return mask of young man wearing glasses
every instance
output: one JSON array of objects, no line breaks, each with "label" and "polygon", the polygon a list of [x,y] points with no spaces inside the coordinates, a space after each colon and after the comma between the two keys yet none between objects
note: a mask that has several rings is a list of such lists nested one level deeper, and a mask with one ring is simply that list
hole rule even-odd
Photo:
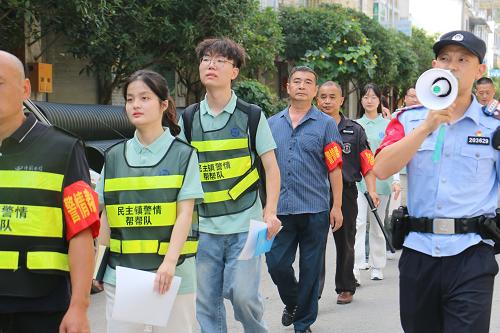
[{"label": "young man wearing glasses", "polygon": [[[202,332],[227,332],[227,327],[223,299],[227,297],[232,303],[235,317],[243,326],[245,332],[268,332],[263,319],[263,304],[259,289],[261,263],[260,257],[238,261],[238,257],[247,239],[250,219],[263,220],[268,226],[268,239],[279,231],[281,224],[276,215],[280,184],[280,175],[274,151],[276,145],[265,117],[260,109],[237,98],[231,87],[232,82],[238,75],[246,54],[242,47],[228,38],[205,39],[195,48],[200,60],[199,69],[200,79],[206,90],[205,98],[198,104],[188,107],[184,116],[179,123],[182,130],[180,137],[190,142],[198,151],[202,184],[205,194],[204,202],[198,206],[200,221],[200,232],[197,259],[197,316]],[[259,173],[255,167],[256,153],[260,158],[266,174],[267,203],[263,209],[258,193]],[[257,112],[258,122],[255,138],[255,147],[251,146],[252,138],[250,122],[251,112]]]}]

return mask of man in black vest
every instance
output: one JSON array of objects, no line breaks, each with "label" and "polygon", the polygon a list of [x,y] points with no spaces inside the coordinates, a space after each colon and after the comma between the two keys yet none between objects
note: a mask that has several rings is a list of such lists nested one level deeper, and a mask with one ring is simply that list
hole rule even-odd
[{"label": "man in black vest", "polygon": [[[360,181],[362,176],[366,179],[367,188],[374,202],[378,207],[379,199],[375,190],[375,177],[372,170],[374,158],[369,146],[365,132],[361,125],[345,117],[340,111],[344,99],[340,85],[330,80],[321,85],[318,91],[317,100],[319,109],[331,117],[335,119],[343,142],[342,147],[342,155],[343,165],[342,169],[343,179],[342,203],[343,227],[333,233],[337,255],[335,280],[338,304],[347,304],[351,302],[356,288],[356,281],[353,273],[354,263],[354,246],[356,231],[356,219],[358,211],[357,202],[358,191],[355,183]],[[325,260],[323,260],[323,266],[320,277],[320,297],[323,290],[325,277]]]},{"label": "man in black vest", "polygon": [[27,116],[23,112],[23,100],[30,97],[30,83],[25,77],[22,63],[11,54],[0,50],[0,282],[0,333],[57,332],[89,332],[87,312],[93,267],[93,237],[97,236],[99,225],[96,195],[89,186],[90,180],[87,162],[81,142],[60,130],[41,124],[32,114]]}]

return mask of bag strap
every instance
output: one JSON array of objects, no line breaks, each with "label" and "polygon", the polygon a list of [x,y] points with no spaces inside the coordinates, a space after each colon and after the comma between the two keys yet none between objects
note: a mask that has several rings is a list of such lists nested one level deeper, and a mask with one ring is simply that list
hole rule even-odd
[{"label": "bag strap", "polygon": [[256,159],[260,159],[256,149],[256,141],[257,131],[261,115],[262,110],[258,105],[248,103],[238,98],[237,101],[237,108],[246,113],[248,117],[249,128],[250,142],[250,146],[251,150],[255,153]]},{"label": "bag strap", "polygon": [[183,111],[182,116],[185,136],[188,143],[191,143],[192,137],[192,126],[195,113],[199,110],[199,103],[196,103],[189,106]]}]

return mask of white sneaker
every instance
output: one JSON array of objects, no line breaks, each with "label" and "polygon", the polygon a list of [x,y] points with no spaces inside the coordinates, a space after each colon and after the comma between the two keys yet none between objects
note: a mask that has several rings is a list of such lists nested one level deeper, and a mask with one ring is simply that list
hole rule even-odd
[{"label": "white sneaker", "polygon": [[365,262],[366,263],[363,263],[359,265],[357,265],[357,268],[361,270],[367,270],[371,267],[370,266],[369,264]]},{"label": "white sneaker", "polygon": [[383,280],[384,278],[383,273],[381,269],[373,268],[372,267],[371,274],[371,280]]},{"label": "white sneaker", "polygon": [[393,253],[389,251],[388,252],[387,250],[386,255],[387,260],[395,260],[396,258],[396,253]]},{"label": "white sneaker", "polygon": [[354,276],[356,284],[356,287],[359,287],[361,285],[360,280],[360,270],[358,269],[353,269]]}]

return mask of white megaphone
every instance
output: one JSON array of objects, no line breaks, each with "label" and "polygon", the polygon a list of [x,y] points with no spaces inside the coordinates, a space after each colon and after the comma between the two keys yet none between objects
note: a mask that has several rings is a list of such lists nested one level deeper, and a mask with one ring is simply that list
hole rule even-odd
[{"label": "white megaphone", "polygon": [[458,82],[455,76],[448,70],[434,68],[426,71],[418,78],[415,88],[418,99],[423,106],[432,110],[440,110],[449,107],[455,100],[458,94]]}]

